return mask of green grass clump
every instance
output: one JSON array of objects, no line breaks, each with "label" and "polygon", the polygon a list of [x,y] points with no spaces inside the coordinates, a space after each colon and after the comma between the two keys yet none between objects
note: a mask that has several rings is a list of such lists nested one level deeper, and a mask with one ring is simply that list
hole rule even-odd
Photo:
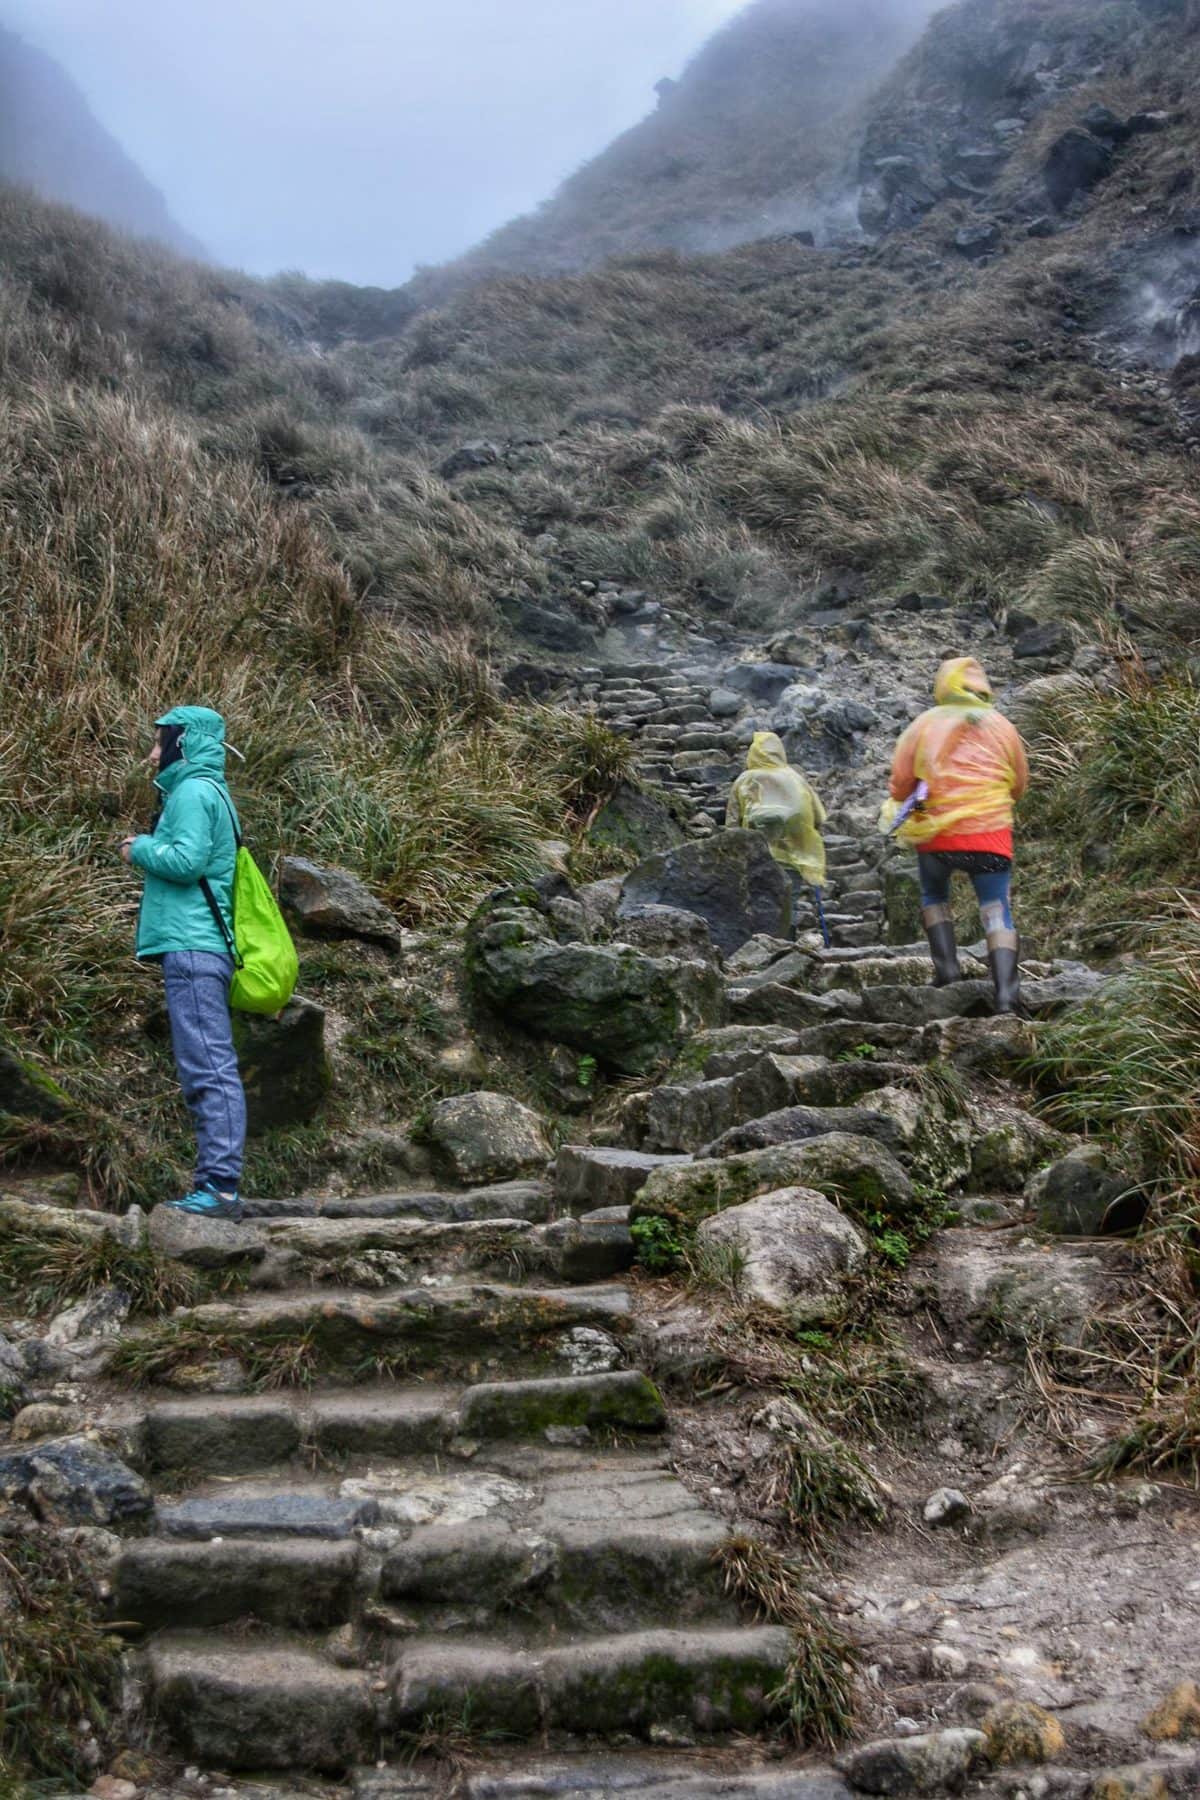
[{"label": "green grass clump", "polygon": [[132,1313],[155,1316],[195,1302],[204,1290],[201,1276],[172,1259],[161,1256],[147,1245],[129,1247],[110,1234],[83,1238],[65,1234],[55,1236],[8,1226],[0,1238],[0,1292],[18,1299],[34,1315],[56,1311],[105,1287],[118,1287],[130,1296]]},{"label": "green grass clump", "polygon": [[799,1408],[785,1403],[775,1409],[774,1432],[777,1442],[766,1490],[768,1503],[779,1510],[787,1529],[803,1541],[813,1543],[839,1527],[853,1525],[880,1526],[887,1515],[883,1493],[869,1470],[847,1446]]},{"label": "green grass clump", "polygon": [[828,1609],[811,1598],[798,1563],[766,1544],[739,1535],[722,1545],[716,1554],[724,1574],[726,1588],[765,1621],[786,1625],[794,1632],[792,1654],[784,1681],[770,1697],[770,1704],[798,1745],[834,1749],[850,1734],[855,1718],[854,1682],[860,1658],[854,1645],[829,1622]]},{"label": "green grass clump", "polygon": [[[23,1522],[18,1532],[0,1535],[0,1792],[16,1795],[40,1791],[34,1784],[49,1782],[87,1787],[96,1772],[85,1752],[85,1743],[103,1749],[110,1721],[120,1708],[122,1645],[98,1622],[104,1607],[85,1549],[52,1530]],[[90,1729],[90,1740],[79,1729],[85,1723]]]}]

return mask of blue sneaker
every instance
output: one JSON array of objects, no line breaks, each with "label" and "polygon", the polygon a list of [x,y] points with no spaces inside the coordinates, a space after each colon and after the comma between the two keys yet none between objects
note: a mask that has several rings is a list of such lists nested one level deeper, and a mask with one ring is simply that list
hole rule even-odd
[{"label": "blue sneaker", "polygon": [[237,1192],[225,1193],[202,1187],[177,1200],[166,1202],[167,1207],[192,1215],[225,1222],[240,1223],[243,1218],[243,1209]]}]

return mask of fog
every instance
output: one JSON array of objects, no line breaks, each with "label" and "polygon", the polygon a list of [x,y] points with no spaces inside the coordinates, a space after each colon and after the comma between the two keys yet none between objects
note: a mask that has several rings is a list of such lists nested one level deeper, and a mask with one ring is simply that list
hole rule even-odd
[{"label": "fog", "polygon": [[299,267],[311,274],[392,285],[404,281],[415,266],[448,258],[549,195],[564,176],[655,106],[654,83],[676,75],[713,29],[741,10],[743,0],[339,0],[207,0],[199,7],[168,0],[3,0],[0,21],[58,60],[85,94],[94,112],[165,196],[174,218],[221,262],[261,273]]}]

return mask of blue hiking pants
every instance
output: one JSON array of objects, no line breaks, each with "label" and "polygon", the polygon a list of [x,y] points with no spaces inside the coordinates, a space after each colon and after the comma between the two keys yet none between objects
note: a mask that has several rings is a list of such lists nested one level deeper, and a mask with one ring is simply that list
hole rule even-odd
[{"label": "blue hiking pants", "polygon": [[231,957],[211,952],[187,951],[165,953],[162,962],[172,1044],[182,1092],[194,1123],[198,1143],[194,1186],[228,1193],[238,1189],[242,1172],[246,1126],[245,1098],[233,1042],[229,995],[234,966]]},{"label": "blue hiking pants", "polygon": [[[998,929],[1013,930],[1013,920],[1010,901],[1011,867],[1000,871],[973,873],[969,876],[974,887],[986,933]],[[953,872],[934,854],[918,853],[918,867],[922,905],[927,908],[949,905]]]}]

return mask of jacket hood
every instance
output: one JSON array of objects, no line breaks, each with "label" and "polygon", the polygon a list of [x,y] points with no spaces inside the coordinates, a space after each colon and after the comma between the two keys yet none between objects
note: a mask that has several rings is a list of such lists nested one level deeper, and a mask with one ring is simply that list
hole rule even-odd
[{"label": "jacket hood", "polygon": [[160,792],[168,793],[190,774],[200,774],[224,782],[226,761],[225,740],[225,721],[220,714],[209,708],[193,706],[180,706],[171,709],[155,720],[155,726],[182,726],[181,758],[161,772],[155,783]]},{"label": "jacket hood", "polygon": [[747,754],[747,769],[752,770],[783,769],[787,767],[787,756],[783,743],[777,734],[769,732],[758,732],[754,736]]},{"label": "jacket hood", "polygon": [[993,699],[991,686],[981,665],[975,658],[963,657],[945,661],[939,669],[934,684],[935,704],[975,707],[990,706]]}]

